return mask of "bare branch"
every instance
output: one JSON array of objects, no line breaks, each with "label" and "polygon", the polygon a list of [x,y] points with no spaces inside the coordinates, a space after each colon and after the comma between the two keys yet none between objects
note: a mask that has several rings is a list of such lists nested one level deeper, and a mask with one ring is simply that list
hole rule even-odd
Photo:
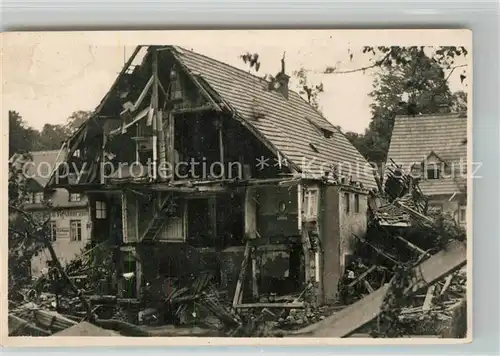
[{"label": "bare branch", "polygon": [[448,80],[455,69],[458,68],[469,66],[466,64],[462,64],[464,65],[458,65],[451,68],[451,70],[445,79],[445,82],[448,81]]},{"label": "bare branch", "polygon": [[371,65],[351,70],[337,71],[334,69],[330,71],[329,68],[325,69],[324,74],[346,74],[358,72],[363,71],[377,67],[378,67],[382,66],[384,62],[388,59],[391,52],[388,52],[382,59],[377,61]]}]

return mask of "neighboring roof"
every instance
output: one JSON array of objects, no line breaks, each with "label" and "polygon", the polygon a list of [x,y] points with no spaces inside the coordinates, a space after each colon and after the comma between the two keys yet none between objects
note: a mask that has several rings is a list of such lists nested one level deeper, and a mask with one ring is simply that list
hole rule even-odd
[{"label": "neighboring roof", "polygon": [[[455,164],[456,169],[461,161],[465,163],[467,159],[467,117],[459,114],[442,114],[438,115],[427,115],[411,117],[396,117],[387,158],[388,163],[392,160],[403,168],[406,172],[410,171],[412,164],[419,164],[426,160],[432,152],[447,165]],[[430,180],[422,179],[419,184],[424,194],[428,195],[447,194],[457,193],[463,189],[464,177],[455,177],[436,180]]]},{"label": "neighboring roof", "polygon": [[[26,178],[31,179],[41,186],[33,189],[42,191],[47,185],[51,175],[57,164],[57,158],[59,154],[59,150],[50,150],[48,151],[40,151],[30,152],[31,158],[29,161],[23,161],[23,155],[19,154],[14,154],[9,160],[10,163],[20,164],[22,171]],[[79,208],[87,206],[88,200],[86,196],[83,196],[81,201],[76,202],[72,201],[69,201],[69,194],[68,190],[59,188],[52,191],[50,198],[54,208]],[[38,208],[38,204],[34,204]]]},{"label": "neighboring roof", "polygon": [[31,163],[26,162],[22,162],[20,154],[15,154],[11,157],[10,162],[14,162],[16,161],[21,164],[25,163],[25,166],[21,168],[23,168],[23,172],[27,178],[31,178],[37,182],[41,187],[45,187],[49,180],[51,174],[56,165],[56,161],[59,151],[60,150],[51,150],[47,151],[40,151],[30,152],[31,158],[29,161]]},{"label": "neighboring roof", "polygon": [[[201,76],[208,85],[235,111],[238,116],[254,127],[282,154],[290,161],[296,164],[302,172],[320,177],[332,166],[339,165],[342,175],[350,175],[354,181],[359,181],[367,188],[375,188],[376,184],[372,172],[365,172],[366,160],[341,132],[313,108],[297,93],[290,90],[288,99],[278,92],[269,90],[267,81],[244,71],[200,54],[188,50],[175,47],[174,54],[176,58],[196,76]],[[328,139],[322,134],[318,127],[331,131],[333,135]],[[255,105],[263,116],[255,120]],[[349,166],[351,170],[346,172]]]}]

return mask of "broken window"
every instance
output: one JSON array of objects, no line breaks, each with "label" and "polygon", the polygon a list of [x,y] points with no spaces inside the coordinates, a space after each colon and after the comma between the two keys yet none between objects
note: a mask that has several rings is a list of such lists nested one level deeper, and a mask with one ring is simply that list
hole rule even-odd
[{"label": "broken window", "polygon": [[105,202],[101,201],[96,201],[96,219],[106,219],[107,217],[107,210]]},{"label": "broken window", "polygon": [[343,198],[344,202],[343,200],[344,210],[347,215],[348,214],[350,213],[350,196],[348,192],[344,193]]},{"label": "broken window", "polygon": [[82,230],[81,221],[79,220],[70,220],[70,241],[82,241]]}]

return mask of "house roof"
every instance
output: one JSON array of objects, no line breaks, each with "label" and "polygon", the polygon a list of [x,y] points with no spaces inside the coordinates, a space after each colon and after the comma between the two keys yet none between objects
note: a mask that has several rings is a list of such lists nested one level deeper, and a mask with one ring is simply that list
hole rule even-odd
[{"label": "house roof", "polygon": [[25,176],[34,180],[43,188],[46,186],[49,181],[52,171],[55,169],[57,157],[60,150],[50,150],[48,151],[40,151],[30,152],[31,158],[27,161],[23,162],[22,156],[19,154],[15,154],[11,157],[10,162],[16,162],[21,165],[24,164],[22,171]]},{"label": "house roof", "polygon": [[[29,161],[23,161],[23,156],[19,154],[15,154],[10,158],[9,162],[21,165],[25,164],[24,166],[20,166],[25,177],[37,183],[41,188],[36,187],[35,189],[41,191],[47,187],[50,178],[57,163],[57,158],[59,154],[59,150],[50,150],[48,151],[40,151],[30,152],[31,158]],[[87,206],[88,200],[86,196],[82,197],[81,201],[75,202],[69,200],[69,196],[70,194],[67,189],[58,188],[54,190],[53,189],[50,198],[54,208],[79,208]],[[38,208],[37,204],[34,208]]]},{"label": "house roof", "polygon": [[[396,164],[401,165],[404,170],[409,172],[413,164],[420,164],[432,154],[436,156],[446,164],[450,166],[454,163],[456,170],[463,161],[463,168],[465,173],[467,156],[467,117],[459,114],[441,114],[410,117],[402,116],[396,117],[387,158],[388,162],[392,159]],[[421,179],[420,187],[425,195],[451,194],[462,190],[465,178],[460,176],[435,180]]]},{"label": "house roof", "polygon": [[[293,162],[301,172],[315,176],[320,177],[333,166],[337,166],[340,170],[342,175],[350,175],[354,181],[358,181],[368,188],[375,188],[376,184],[370,170],[365,170],[366,160],[341,132],[312,107],[297,93],[290,89],[288,99],[278,92],[273,90],[269,90],[267,81],[252,74],[200,54],[176,46],[173,51],[174,55],[196,78],[200,76],[233,110],[237,116],[256,129],[289,161]],[[332,133],[331,137],[327,138],[318,127]],[[255,118],[255,109],[259,110],[259,119]]]}]

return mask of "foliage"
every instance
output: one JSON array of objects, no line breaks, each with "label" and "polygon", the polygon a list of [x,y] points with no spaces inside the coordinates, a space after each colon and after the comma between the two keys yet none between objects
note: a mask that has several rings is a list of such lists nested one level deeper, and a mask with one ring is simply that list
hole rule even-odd
[{"label": "foliage", "polygon": [[8,114],[9,118],[9,156],[12,156],[15,152],[21,152],[19,153],[31,151],[33,147],[33,143],[37,140],[39,133],[34,129],[28,126],[17,111],[9,110]]},{"label": "foliage", "polygon": [[67,135],[69,136],[73,134],[79,129],[81,125],[87,121],[89,119],[92,112],[88,111],[79,110],[74,112],[73,112],[67,120],[67,124],[64,127]]},{"label": "foliage", "polygon": [[64,141],[74,133],[90,116],[90,111],[76,111],[67,119],[67,123],[63,125],[59,125],[45,124],[40,132],[39,131],[27,125],[18,112],[10,110],[9,113],[9,157],[16,153],[20,153],[34,151],[59,149]]}]

